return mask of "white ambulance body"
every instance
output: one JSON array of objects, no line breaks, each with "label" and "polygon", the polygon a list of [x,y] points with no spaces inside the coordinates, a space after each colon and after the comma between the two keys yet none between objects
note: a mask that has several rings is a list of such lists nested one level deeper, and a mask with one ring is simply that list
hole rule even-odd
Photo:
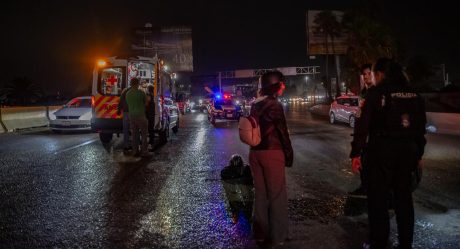
[{"label": "white ambulance body", "polygon": [[178,111],[173,104],[169,105],[165,104],[164,95],[165,90],[160,81],[169,79],[160,74],[162,74],[157,58],[137,57],[125,58],[111,57],[98,62],[93,72],[92,103],[93,117],[91,121],[92,130],[98,132],[102,142],[107,143],[111,141],[114,134],[119,134],[123,132],[122,114],[117,115],[117,109],[123,89],[127,88],[131,79],[135,77],[139,78],[141,83],[141,88],[145,89],[150,84],[154,85],[155,102],[157,105],[155,109],[155,131],[159,133],[163,143],[166,142],[171,127],[177,133],[178,125]]}]

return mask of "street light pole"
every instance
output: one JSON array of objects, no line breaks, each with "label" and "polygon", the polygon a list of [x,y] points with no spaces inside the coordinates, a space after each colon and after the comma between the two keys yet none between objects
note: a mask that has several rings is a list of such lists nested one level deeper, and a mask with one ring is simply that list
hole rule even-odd
[{"label": "street light pole", "polygon": [[221,72],[219,72],[218,75],[219,88],[219,92],[222,93],[221,84]]}]

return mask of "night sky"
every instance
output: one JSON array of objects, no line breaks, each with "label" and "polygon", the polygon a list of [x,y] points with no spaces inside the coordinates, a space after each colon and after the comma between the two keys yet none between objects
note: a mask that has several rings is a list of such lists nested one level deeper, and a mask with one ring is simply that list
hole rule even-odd
[{"label": "night sky", "polygon": [[[160,26],[165,25],[191,25],[193,29],[193,45],[195,74],[207,74],[222,70],[295,66],[307,65],[307,56],[305,26],[305,13],[307,9],[342,9],[352,6],[356,1],[337,0],[307,1],[281,1],[277,4],[268,4],[264,1],[252,1],[248,3],[241,1],[119,1],[26,1],[16,0],[2,5],[0,12],[2,37],[0,46],[2,50],[2,77],[0,83],[5,83],[16,77],[28,77],[43,86],[49,94],[59,91],[70,94],[83,93],[91,85],[91,73],[96,57],[115,55],[130,52],[131,28],[142,26],[147,22]],[[383,8],[384,18],[407,50],[407,54],[421,54],[434,63],[445,63],[454,80],[459,78],[459,44],[458,26],[460,19],[452,3],[444,4],[440,1],[425,4],[420,1],[417,5],[407,3],[394,4],[384,1]]]}]

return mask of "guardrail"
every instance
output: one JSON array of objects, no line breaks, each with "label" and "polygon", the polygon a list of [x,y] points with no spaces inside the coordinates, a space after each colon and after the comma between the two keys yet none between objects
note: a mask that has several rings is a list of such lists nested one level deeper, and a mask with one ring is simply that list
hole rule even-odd
[{"label": "guardrail", "polygon": [[22,129],[38,127],[42,127],[49,126],[49,119],[55,119],[54,113],[62,106],[38,106],[36,107],[4,107],[0,108],[0,133],[9,132]]},{"label": "guardrail", "polygon": [[0,111],[0,133],[5,133],[7,130],[5,126],[2,121],[1,109]]}]

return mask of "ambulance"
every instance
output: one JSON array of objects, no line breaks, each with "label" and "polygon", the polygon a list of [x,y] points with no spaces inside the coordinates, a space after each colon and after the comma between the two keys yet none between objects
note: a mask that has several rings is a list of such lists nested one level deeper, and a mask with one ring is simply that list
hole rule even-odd
[{"label": "ambulance", "polygon": [[154,85],[154,96],[156,105],[155,110],[155,132],[159,134],[160,140],[163,144],[166,142],[170,134],[169,130],[178,131],[179,123],[179,116],[178,109],[169,98],[172,94],[169,88],[170,79],[169,75],[162,66],[163,62],[156,58],[143,57],[138,56],[126,58],[111,57],[97,61],[93,74],[92,97],[91,101],[92,105],[92,112],[91,127],[93,131],[98,132],[102,143],[109,143],[112,139],[114,134],[118,135],[123,132],[123,114],[117,114],[117,108],[119,103],[122,90],[130,86],[129,82],[132,78],[136,77],[140,79],[140,88],[146,90],[149,84]]}]

